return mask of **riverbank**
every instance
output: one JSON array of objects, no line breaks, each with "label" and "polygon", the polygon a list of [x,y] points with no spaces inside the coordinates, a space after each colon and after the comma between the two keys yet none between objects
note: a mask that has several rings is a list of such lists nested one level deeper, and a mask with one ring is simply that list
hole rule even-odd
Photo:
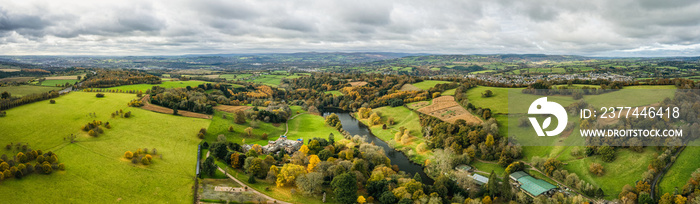
[{"label": "riverbank", "polygon": [[334,113],[339,116],[339,118],[343,126],[343,133],[347,136],[359,135],[363,136],[363,135],[367,136],[368,142],[373,143],[378,146],[383,148],[385,153],[390,160],[392,165],[397,165],[400,170],[412,175],[418,173],[421,177],[424,183],[431,184],[435,181],[425,173],[422,165],[413,161],[404,153],[389,146],[386,141],[373,134],[369,127],[354,117],[353,114],[345,112],[324,112],[324,116]]}]

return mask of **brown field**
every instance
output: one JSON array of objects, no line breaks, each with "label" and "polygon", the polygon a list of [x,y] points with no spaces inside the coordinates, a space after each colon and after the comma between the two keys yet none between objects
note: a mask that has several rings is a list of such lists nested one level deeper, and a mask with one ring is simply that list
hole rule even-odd
[{"label": "brown field", "polygon": [[481,124],[483,121],[479,118],[473,115],[461,106],[455,101],[453,96],[442,96],[437,98],[433,99],[432,104],[428,106],[418,109],[419,112],[436,117],[444,121],[452,123],[459,119],[463,119],[469,124]]},{"label": "brown field", "polygon": [[226,112],[233,113],[238,110],[244,111],[250,109],[254,108],[250,106],[238,106],[222,105],[218,105],[213,108],[216,110],[222,111]]},{"label": "brown field", "polygon": [[77,75],[67,76],[57,76],[49,77],[45,77],[46,80],[66,80],[77,79],[77,76],[82,76],[83,78],[85,74],[81,75]]},{"label": "brown field", "polygon": [[400,90],[403,91],[420,91],[423,90],[419,88],[414,86],[415,85],[409,84],[404,84],[401,88]]},{"label": "brown field", "polygon": [[363,86],[367,84],[367,82],[361,81],[359,82],[349,82],[350,85],[354,87]]},{"label": "brown field", "polygon": [[2,68],[4,69],[0,69],[0,72],[18,72],[22,70],[18,69],[6,69]]},{"label": "brown field", "polygon": [[[174,113],[172,109],[159,106],[148,103],[148,95],[141,99],[141,100],[144,104],[144,106],[140,107],[143,109],[161,113],[170,114]],[[187,111],[182,110],[178,110],[178,114],[182,116],[189,117],[198,118],[209,119],[213,118],[211,117],[213,116],[204,114]]]},{"label": "brown field", "polygon": [[33,77],[11,77],[9,78],[2,78],[1,77],[0,82],[25,82],[33,79]]}]

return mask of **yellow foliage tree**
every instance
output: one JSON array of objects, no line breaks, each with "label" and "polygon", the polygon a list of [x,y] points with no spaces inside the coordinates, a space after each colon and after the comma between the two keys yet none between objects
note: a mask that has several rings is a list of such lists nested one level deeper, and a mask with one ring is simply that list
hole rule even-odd
[{"label": "yellow foliage tree", "polygon": [[288,184],[293,184],[297,177],[302,174],[306,173],[306,171],[304,167],[299,165],[291,164],[290,165],[289,163],[284,165],[277,176],[277,180],[276,183],[277,187],[281,187]]},{"label": "yellow foliage tree", "polygon": [[357,198],[357,202],[360,204],[362,204],[366,203],[366,199],[362,196],[360,196]]},{"label": "yellow foliage tree", "polygon": [[126,151],[124,157],[127,159],[132,159],[133,157],[133,153],[129,151]]},{"label": "yellow foliage tree", "polygon": [[482,203],[485,204],[492,204],[492,200],[491,200],[490,196],[486,196],[482,199]]},{"label": "yellow foliage tree", "polygon": [[487,139],[486,137],[485,145],[487,145],[489,147],[493,146],[495,142],[492,134],[488,134]]},{"label": "yellow foliage tree", "polygon": [[306,155],[310,150],[307,145],[302,145],[300,149],[298,150],[301,152],[305,154]]},{"label": "yellow foliage tree", "polygon": [[376,125],[381,123],[381,118],[376,112],[374,113],[369,117],[369,121],[371,125]]},{"label": "yellow foliage tree", "polygon": [[258,153],[259,154],[263,153],[262,152],[262,146],[258,144],[254,144],[252,147],[252,149]]},{"label": "yellow foliage tree", "polygon": [[309,157],[309,163],[307,167],[307,172],[313,172],[314,168],[320,163],[320,160],[318,156],[316,155],[312,155],[310,156]]}]

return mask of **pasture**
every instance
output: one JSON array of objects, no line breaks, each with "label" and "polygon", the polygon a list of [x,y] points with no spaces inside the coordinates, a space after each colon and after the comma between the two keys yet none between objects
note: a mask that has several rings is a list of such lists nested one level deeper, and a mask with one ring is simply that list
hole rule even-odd
[{"label": "pasture", "polygon": [[196,81],[164,81],[160,84],[141,84],[125,85],[107,88],[105,89],[110,90],[120,90],[127,91],[131,90],[140,91],[145,91],[150,89],[154,86],[159,86],[165,88],[184,88],[188,86],[192,87],[196,87],[201,84],[211,83],[214,84],[214,82]]},{"label": "pasture", "polygon": [[58,87],[32,86],[34,85],[21,85],[19,86],[4,86],[0,87],[0,93],[6,91],[12,95],[12,96],[19,97],[32,94],[50,92],[48,91],[56,90],[60,90],[60,88]]},{"label": "pasture", "polygon": [[41,82],[42,87],[43,86],[53,86],[51,87],[61,86],[61,87],[68,83],[71,85],[73,85],[78,82],[80,81],[76,79],[48,79]]},{"label": "pasture", "polygon": [[448,81],[430,80],[426,80],[424,81],[412,84],[414,86],[421,89],[426,90],[427,90],[433,87],[438,84],[451,83],[453,82]]},{"label": "pasture", "polygon": [[696,142],[695,146],[688,146],[682,151],[678,157],[675,162],[661,180],[659,184],[660,190],[660,194],[662,195],[665,193],[673,193],[676,187],[678,187],[679,191],[682,191],[683,187],[694,172],[700,167],[698,164],[700,164],[700,157],[697,156],[700,155],[700,147],[698,147]]},{"label": "pasture", "polygon": [[[415,162],[422,163],[427,159],[431,152],[418,152],[416,148],[419,144],[425,142],[421,130],[419,115],[407,108],[402,106],[394,107],[385,106],[371,110],[373,113],[377,113],[380,115],[382,123],[387,125],[387,129],[383,129],[381,125],[376,125],[370,126],[368,119],[360,119],[356,113],[355,116],[359,121],[368,126],[374,135],[387,142],[396,144],[392,147],[400,150],[406,147],[410,148],[413,153],[405,152],[408,157]],[[405,127],[411,136],[411,141],[404,143],[394,141],[394,136],[400,129],[400,127]],[[389,125],[388,122],[389,118],[393,118],[396,123],[393,125]]]},{"label": "pasture", "polygon": [[[7,180],[0,184],[0,192],[13,192],[4,194],[2,199],[20,203],[84,203],[88,202],[109,203],[119,202],[136,203],[160,203],[164,201],[178,203],[192,202],[192,188],[194,184],[197,145],[200,140],[195,136],[199,129],[209,125],[209,120],[180,117],[152,112],[136,108],[127,107],[127,102],[135,98],[133,94],[106,93],[104,98],[96,98],[94,93],[74,92],[55,99],[57,104],[50,104],[46,100],[6,110],[8,115],[0,120],[0,145],[15,142],[29,143],[32,148],[53,151],[59,155],[59,162],[66,164],[66,171],[47,175],[31,175],[20,180],[14,179]],[[156,148],[163,158],[155,158],[150,166],[133,165],[123,157],[125,151],[132,151],[137,148]],[[80,130],[81,125],[93,120],[109,121],[112,127],[98,137],[92,137]],[[111,118],[110,113],[121,109],[132,112],[133,118]],[[72,134],[78,135],[76,143],[71,143],[63,139]],[[7,154],[15,153],[2,149],[0,153]],[[95,113],[98,117],[92,117],[87,113]],[[36,195],[40,188],[41,196]]]}]

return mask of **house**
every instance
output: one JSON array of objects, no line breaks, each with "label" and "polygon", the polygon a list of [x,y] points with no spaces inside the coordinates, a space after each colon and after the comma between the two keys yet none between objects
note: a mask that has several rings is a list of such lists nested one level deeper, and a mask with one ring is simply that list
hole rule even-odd
[{"label": "house", "polygon": [[[282,135],[277,140],[273,141],[268,141],[268,144],[262,147],[262,151],[264,154],[275,153],[283,149],[289,154],[291,154],[299,150],[303,144],[303,140],[288,140],[286,136]],[[242,147],[244,151],[245,152],[249,151],[252,147],[252,145],[247,144]]]},{"label": "house", "polygon": [[521,189],[528,195],[532,197],[536,197],[540,195],[544,195],[549,196],[553,195],[557,187],[543,180],[535,178],[522,171],[517,171],[509,175],[510,179]]}]

